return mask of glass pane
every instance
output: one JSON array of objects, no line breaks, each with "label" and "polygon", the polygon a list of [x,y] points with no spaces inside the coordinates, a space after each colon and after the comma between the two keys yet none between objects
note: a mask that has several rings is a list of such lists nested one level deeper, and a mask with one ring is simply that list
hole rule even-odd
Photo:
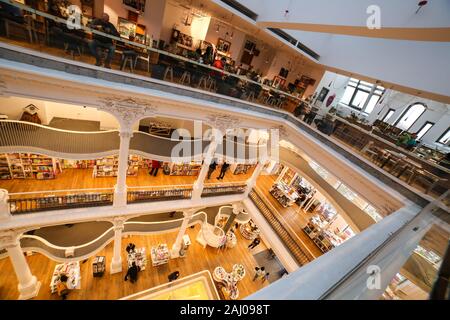
[{"label": "glass pane", "polygon": [[447,144],[450,140],[450,129],[448,129],[446,133],[440,138],[438,142],[443,144]]},{"label": "glass pane", "polygon": [[383,121],[386,122],[391,118],[395,111],[393,110],[389,110],[385,117]]},{"label": "glass pane", "polygon": [[342,184],[336,189],[342,194],[342,195],[351,201],[360,208],[362,209],[368,206],[368,203],[360,197],[354,192],[347,187],[346,185]]},{"label": "glass pane", "polygon": [[359,89],[356,94],[351,103],[352,106],[357,108],[360,109],[363,107],[369,95],[369,93],[363,91],[359,91]]},{"label": "glass pane", "polygon": [[380,97],[375,95],[373,95],[370,99],[368,104],[365,110],[366,113],[370,114],[373,110],[378,101],[379,101]]},{"label": "glass pane", "polygon": [[341,98],[340,102],[345,104],[349,106],[350,100],[353,94],[356,89],[353,87],[347,86],[347,87],[342,98]]},{"label": "glass pane", "polygon": [[432,123],[426,123],[422,128],[417,134],[417,138],[420,139],[426,134],[433,125]]},{"label": "glass pane", "polygon": [[377,222],[381,220],[382,218],[382,217],[377,211],[374,207],[369,204],[364,209],[364,211],[368,214]]},{"label": "glass pane", "polygon": [[422,104],[415,104],[410,107],[407,111],[401,118],[396,125],[397,128],[407,131],[426,109]]}]

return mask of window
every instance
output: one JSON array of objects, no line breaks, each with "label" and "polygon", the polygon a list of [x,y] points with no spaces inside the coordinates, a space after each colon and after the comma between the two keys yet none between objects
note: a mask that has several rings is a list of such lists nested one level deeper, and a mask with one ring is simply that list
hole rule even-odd
[{"label": "window", "polygon": [[437,142],[442,144],[446,144],[445,145],[449,143],[450,141],[450,127],[438,138]]},{"label": "window", "polygon": [[434,123],[430,122],[427,121],[421,128],[417,133],[417,139],[419,139],[419,140],[428,132],[431,127],[433,127]]},{"label": "window", "polygon": [[371,113],[381,97],[385,89],[380,86],[375,86],[375,89],[373,84],[353,78],[351,78],[348,83],[345,91],[343,96],[340,101],[342,103],[356,109],[361,110],[369,99],[366,107],[363,111],[366,113]]},{"label": "window", "polygon": [[410,128],[417,120],[426,110],[426,106],[424,104],[420,103],[415,103],[406,108],[406,109],[395,123],[394,125],[398,128],[403,130],[407,132]]},{"label": "window", "polygon": [[393,109],[389,109],[388,111],[382,120],[383,122],[387,122],[392,116],[395,112],[395,110]]}]

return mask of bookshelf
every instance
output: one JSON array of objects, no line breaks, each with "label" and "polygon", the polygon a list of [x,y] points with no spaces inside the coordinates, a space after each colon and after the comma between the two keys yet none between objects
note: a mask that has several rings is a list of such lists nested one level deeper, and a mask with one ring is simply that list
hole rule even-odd
[{"label": "bookshelf", "polygon": [[[116,177],[118,173],[118,156],[110,156],[99,159],[96,159],[93,168],[93,177]],[[129,155],[128,163],[127,176],[137,176],[139,169],[143,162],[141,157],[133,155]]]},{"label": "bookshelf", "polygon": [[12,177],[9,164],[7,155],[5,154],[0,154],[0,180],[7,180],[12,179]]},{"label": "bookshelf", "polygon": [[[0,179],[35,179],[39,180],[54,179],[58,171],[61,171],[59,161],[54,158],[42,155],[23,153],[12,153],[10,154],[2,154],[0,157]],[[9,170],[9,176],[8,173],[8,168]]]},{"label": "bookshelf", "polygon": [[172,163],[169,165],[170,169],[170,175],[183,176],[194,176],[198,175],[201,169],[201,162],[193,162],[189,163]]},{"label": "bookshelf", "polygon": [[93,261],[93,276],[95,277],[99,277],[103,276],[104,272],[105,272],[106,258],[105,256],[96,256]]},{"label": "bookshelf", "polygon": [[167,244],[158,244],[160,245],[151,248],[151,252],[152,266],[156,266],[168,263],[170,257],[170,253]]},{"label": "bookshelf", "polygon": [[232,171],[234,175],[243,174],[249,173],[248,172],[249,170],[255,166],[256,165],[248,164],[232,164],[231,167],[231,171]]},{"label": "bookshelf", "polygon": [[64,169],[93,169],[96,163],[96,160],[75,160],[61,159],[61,167]]}]

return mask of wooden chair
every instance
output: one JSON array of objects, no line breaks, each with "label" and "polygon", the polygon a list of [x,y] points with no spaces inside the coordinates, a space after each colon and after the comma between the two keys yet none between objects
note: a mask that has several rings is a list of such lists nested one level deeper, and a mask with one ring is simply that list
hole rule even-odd
[{"label": "wooden chair", "polygon": [[409,179],[408,183],[411,184],[417,181],[422,183],[426,186],[426,190],[425,193],[427,194],[435,187],[441,182],[445,182],[448,179],[444,179],[434,175],[426,170],[420,169],[416,169],[414,173]]}]

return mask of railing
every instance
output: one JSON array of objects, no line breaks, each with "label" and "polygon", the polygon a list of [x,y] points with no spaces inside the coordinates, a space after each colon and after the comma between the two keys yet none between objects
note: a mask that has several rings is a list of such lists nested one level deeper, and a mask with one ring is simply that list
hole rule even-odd
[{"label": "railing", "polygon": [[280,222],[278,218],[267,206],[256,192],[253,189],[249,194],[250,198],[265,218],[268,223],[269,223],[288,249],[296,260],[300,265],[300,266],[304,265],[310,261],[308,255],[304,251],[304,250],[298,243],[291,233],[285,227],[284,223]]},{"label": "railing", "polygon": [[[28,122],[7,120],[0,120],[0,151],[4,152],[13,151],[15,152],[20,151],[46,150],[61,154],[83,154],[81,155],[89,154],[110,153],[119,150],[120,142],[120,138],[117,130],[88,132],[64,130]],[[7,150],[13,146],[14,150]]]},{"label": "railing", "polygon": [[[27,14],[36,17],[23,23],[26,28],[28,23],[32,25],[33,35],[30,35],[26,47],[64,58],[73,58],[79,56],[81,60],[94,64],[93,56],[86,57],[84,52],[88,52],[93,48],[89,46],[90,40],[93,36],[102,36],[117,42],[115,52],[121,54],[121,59],[116,66],[122,70],[129,68],[132,73],[138,70],[139,62],[143,63],[138,72],[143,75],[162,80],[177,81],[180,85],[193,86],[204,91],[215,91],[220,94],[265,105],[279,108],[289,102],[296,104],[300,101],[299,97],[292,94],[284,87],[282,91],[275,87],[256,81],[256,75],[249,72],[249,76],[237,75],[234,67],[228,67],[224,70],[215,68],[208,64],[199,62],[199,57],[194,55],[194,50],[184,56],[153,48],[150,44],[145,44],[110,35],[80,24],[80,29],[69,32],[66,28],[67,20],[51,15],[47,13],[19,3],[6,0],[0,0],[0,2],[7,2],[22,9]],[[41,32],[33,31],[40,28]],[[130,49],[135,54],[129,54]],[[38,34],[42,35],[40,40]]]},{"label": "railing", "polygon": [[55,210],[81,208],[87,207],[106,206],[113,204],[113,189],[109,188],[102,189],[85,189],[67,190],[45,191],[18,193],[9,194],[9,205],[11,214],[19,214]]},{"label": "railing", "polygon": [[137,187],[128,187],[127,199],[127,203],[149,202],[158,201],[178,200],[185,199],[190,199],[192,196],[193,185],[172,185],[170,186],[159,186]]},{"label": "railing", "polygon": [[205,197],[225,195],[240,194],[245,193],[247,186],[248,185],[244,182],[245,183],[239,182],[235,183],[205,183],[204,186],[201,197]]}]

